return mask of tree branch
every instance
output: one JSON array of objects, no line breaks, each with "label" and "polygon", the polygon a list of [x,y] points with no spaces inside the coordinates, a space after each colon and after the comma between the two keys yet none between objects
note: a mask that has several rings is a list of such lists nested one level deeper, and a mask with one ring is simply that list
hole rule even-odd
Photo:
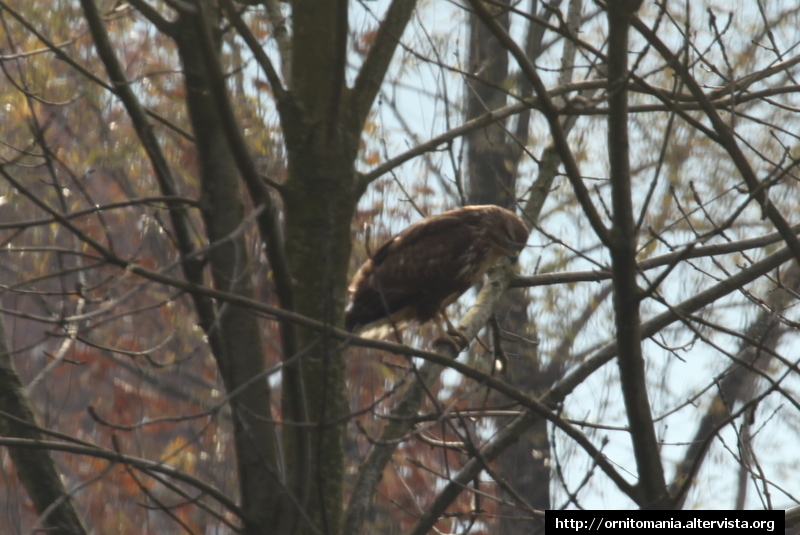
[{"label": "tree branch", "polygon": [[[278,219],[278,209],[260,175],[248,150],[247,144],[237,122],[228,94],[221,66],[204,16],[201,2],[201,13],[195,19],[209,83],[231,152],[234,156],[237,167],[249,191],[255,206],[264,206],[264,210],[258,219],[261,238],[267,247],[267,253],[275,278],[275,288],[282,307],[288,310],[294,309],[293,286],[284,247],[282,231]],[[296,353],[296,347],[292,343],[287,349],[289,355]],[[284,344],[289,344],[289,340],[283,340]]]},{"label": "tree branch", "polygon": [[612,278],[614,289],[614,303],[619,372],[639,479],[638,486],[642,489],[645,508],[662,508],[666,506],[666,483],[648,396],[640,321],[640,298],[637,280],[636,252],[637,248],[637,231],[633,208],[628,129],[628,36],[631,17],[641,4],[641,0],[608,2],[607,15],[609,28],[608,47],[608,91],[609,95],[608,140],[612,209],[613,207],[611,238],[608,244],[612,260]]},{"label": "tree branch", "polygon": [[151,23],[160,31],[166,35],[172,36],[174,29],[174,23],[164,18],[156,9],[151,6],[144,0],[130,0],[130,4],[146,18]]},{"label": "tree branch", "polygon": [[[11,448],[9,454],[21,483],[25,488],[38,513],[46,516],[40,520],[46,528],[47,532],[59,535],[76,535],[85,534],[86,530],[72,500],[70,495],[66,490],[56,467],[55,461],[49,451],[25,448],[23,449]],[[14,419],[0,417],[0,435],[32,442],[41,441],[42,437],[38,431],[35,416],[28,400],[24,393],[25,389],[14,367],[6,337],[4,323],[0,316],[0,394],[0,411],[12,415]]]},{"label": "tree branch", "polygon": [[393,0],[387,11],[379,30],[357,76],[349,98],[355,124],[361,126],[366,119],[380,88],[400,39],[410,19],[416,5],[416,0]]},{"label": "tree branch", "polygon": [[[643,323],[641,327],[642,337],[651,337],[672,323],[712,303],[760,277],[793,258],[789,248],[783,248],[778,251],[727,279]],[[584,380],[617,355],[617,344],[613,341],[607,344],[556,384],[552,389],[537,401],[548,407],[553,407],[560,403],[581,384]],[[421,518],[410,534],[415,535],[427,533],[461,491],[462,487],[474,479],[483,469],[483,462],[474,458],[467,462],[429,507],[424,516],[424,522]],[[489,462],[495,459],[517,440],[539,418],[527,409],[524,414],[517,418],[480,449],[481,455]]]},{"label": "tree branch", "polygon": [[[97,7],[93,0],[80,0],[99,56],[105,67],[117,95],[123,103],[151,163],[163,195],[171,197],[178,197],[178,191],[168,163],[154,132],[145,115],[144,110],[126,78],[122,67],[117,59],[114,47],[110,40]],[[186,279],[193,284],[202,285],[204,280],[203,272],[204,266],[200,258],[193,258],[194,248],[186,206],[178,201],[169,201],[167,204],[179,251],[184,259],[182,266]],[[209,326],[214,322],[214,310],[211,301],[199,295],[193,295],[193,301],[202,324]],[[218,337],[209,332],[209,341],[213,347],[220,348]],[[59,215],[58,220],[63,223],[66,219]],[[7,179],[10,177],[3,171]]]},{"label": "tree branch", "polygon": [[[693,438],[681,461],[677,463],[675,481],[672,485],[672,494],[680,509],[686,498],[688,487],[682,484],[688,478],[693,479],[706,456],[710,442],[708,438],[717,432],[721,423],[729,416],[734,405],[740,402],[745,402],[744,395],[748,390],[745,385],[757,378],[757,374],[766,372],[774,358],[773,354],[786,330],[775,324],[775,311],[785,309],[796,299],[796,293],[800,287],[800,269],[794,262],[781,279],[786,288],[767,293],[766,308],[761,310],[756,318],[746,330],[737,359],[740,363],[734,362],[726,375],[718,384],[719,392],[710,403],[698,426]],[[761,350],[762,345],[767,351]]]},{"label": "tree branch", "polygon": [[727,151],[752,194],[760,204],[763,212],[775,226],[796,258],[800,262],[800,241],[792,231],[789,224],[769,198],[768,193],[762,186],[761,182],[757,177],[749,162],[736,141],[733,131],[718,114],[713,104],[683,63],[640,19],[634,16],[631,20],[633,26],[664,58],[667,62],[680,76],[712,124],[718,136],[718,142]]},{"label": "tree branch", "polygon": [[[0,0],[0,8],[4,9],[10,14],[38,39],[43,43],[60,59],[69,65],[89,80],[115,94],[117,94],[117,89],[113,86],[108,84],[81,65],[76,62],[57,45],[37,30],[20,14],[14,10],[4,2]],[[145,113],[165,126],[171,129],[186,139],[193,140],[193,136],[175,124],[150,109],[144,108]]]},{"label": "tree branch", "polygon": [[153,461],[121,454],[98,446],[83,443],[67,444],[62,442],[0,437],[0,445],[11,449],[60,451],[103,459],[111,462],[124,464],[138,469],[151,471],[163,474],[183,482],[201,491],[214,499],[241,519],[246,519],[243,511],[224,493],[201,480],[172,467],[162,461]]},{"label": "tree branch", "polygon": [[535,68],[523,51],[517,44],[494,19],[480,0],[468,0],[475,13],[492,31],[504,47],[514,56],[523,72],[532,84],[539,99],[542,112],[548,122],[555,147],[557,148],[569,180],[572,185],[575,195],[592,227],[601,242],[607,245],[609,241],[609,232],[592,201],[588,190],[583,182],[580,172],[569,145],[562,126],[559,120],[559,112],[548,95],[546,88],[537,73]]},{"label": "tree branch", "polygon": [[253,53],[256,60],[264,71],[276,100],[277,107],[282,116],[282,119],[288,119],[288,117],[284,117],[289,111],[291,104],[291,99],[290,95],[284,87],[278,74],[269,58],[264,51],[262,46],[249,28],[241,18],[231,0],[221,0],[221,4],[225,11],[227,18],[235,28]]},{"label": "tree branch", "polygon": [[[734,242],[727,242],[688,249],[692,245],[690,244],[680,250],[646,259],[637,263],[637,271],[645,271],[658,267],[672,265],[678,260],[700,258],[744,251],[750,249],[767,246],[783,239],[779,232],[774,232],[757,237]],[[610,270],[587,270],[585,271],[576,271],[545,273],[529,276],[516,276],[510,283],[509,288],[544,286],[555,284],[567,284],[577,282],[597,282],[610,279],[612,275]],[[791,227],[795,233],[800,233],[800,223]]]},{"label": "tree branch", "polygon": [[[277,45],[280,56],[280,60],[282,75],[288,87],[291,82],[291,68],[292,60],[290,36],[287,26],[287,20],[282,13],[279,0],[264,0],[262,3],[266,9],[268,17],[272,26],[272,36]],[[225,0],[226,11],[230,5],[229,0]],[[263,54],[263,48],[258,46],[258,50]]]}]

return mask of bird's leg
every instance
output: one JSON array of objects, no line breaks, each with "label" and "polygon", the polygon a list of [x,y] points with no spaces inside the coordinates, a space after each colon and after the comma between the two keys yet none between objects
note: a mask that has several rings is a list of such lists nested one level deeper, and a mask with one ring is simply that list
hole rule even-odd
[{"label": "bird's leg", "polygon": [[492,343],[494,358],[495,359],[493,369],[505,374],[508,367],[508,358],[504,350],[503,351],[501,340],[502,340],[501,331],[496,315],[492,314],[489,323],[491,329],[493,342]]},{"label": "bird's leg", "polygon": [[441,315],[447,325],[448,329],[445,333],[450,336],[458,339],[461,343],[464,346],[462,350],[467,348],[470,342],[466,335],[452,324],[444,311],[442,311]]},{"label": "bird's leg", "polygon": [[[469,346],[469,340],[465,334],[457,329],[450,321],[443,310],[434,318],[441,336],[434,340],[434,344],[441,342],[449,344],[455,349],[456,353],[464,352]],[[448,328],[446,330],[441,319],[446,323]]]}]

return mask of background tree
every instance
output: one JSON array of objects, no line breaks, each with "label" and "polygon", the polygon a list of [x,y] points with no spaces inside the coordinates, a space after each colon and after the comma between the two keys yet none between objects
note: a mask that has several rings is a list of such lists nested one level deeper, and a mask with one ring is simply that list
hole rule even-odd
[{"label": "background tree", "polygon": [[[57,532],[425,533],[429,531],[530,533],[547,507],[781,507],[796,503],[795,458],[784,453],[797,434],[796,285],[796,132],[796,8],[755,2],[733,13],[727,5],[607,3],[527,4],[470,0],[461,8],[401,0],[376,2],[112,2],[55,2],[47,13],[21,2],[1,2],[3,93],[0,206],[4,334],[0,331],[0,444],[9,447],[3,483],[4,525],[16,533],[47,526]],[[392,341],[367,341],[340,331],[349,274],[388,236],[420,216],[467,203],[495,203],[517,210],[533,230],[520,275],[498,269],[477,294],[467,294],[454,311],[473,346],[457,361],[451,347],[434,345],[428,327],[410,329]]]}]

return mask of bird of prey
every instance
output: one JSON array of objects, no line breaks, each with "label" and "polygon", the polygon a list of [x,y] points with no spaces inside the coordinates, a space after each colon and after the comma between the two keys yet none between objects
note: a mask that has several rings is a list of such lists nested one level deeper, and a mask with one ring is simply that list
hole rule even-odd
[{"label": "bird of prey", "polygon": [[[468,206],[425,218],[411,225],[382,245],[359,269],[349,286],[350,300],[345,316],[346,330],[368,337],[382,337],[411,322],[422,324],[434,319],[446,341],[442,318],[451,328],[448,334],[458,336],[444,314],[444,309],[480,280],[487,270],[504,260],[515,262],[528,237],[529,231],[522,219],[509,210],[493,205]],[[459,349],[464,349],[465,344],[459,344]]]}]

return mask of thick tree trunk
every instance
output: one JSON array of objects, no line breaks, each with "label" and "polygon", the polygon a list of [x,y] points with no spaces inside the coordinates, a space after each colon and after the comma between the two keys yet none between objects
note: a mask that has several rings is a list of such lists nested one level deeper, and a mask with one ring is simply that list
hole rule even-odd
[{"label": "thick tree trunk", "polygon": [[[507,132],[507,124],[497,123],[468,135],[468,199],[471,204],[496,204],[513,210],[516,199],[515,191],[519,158],[522,153],[515,143],[525,143],[527,132],[517,132],[522,139],[515,141]],[[491,31],[475,15],[470,19],[470,71],[488,83],[472,79],[467,80],[467,121],[507,104],[507,94],[502,88],[509,77],[509,64],[508,53]],[[550,507],[549,483],[550,479],[549,457],[550,447],[546,421],[539,421],[504,455],[497,460],[497,471],[532,507],[543,510]],[[550,385],[543,382],[536,345],[521,340],[536,340],[535,328],[531,323],[527,312],[529,301],[526,293],[516,292],[509,295],[506,303],[497,314],[503,329],[519,335],[520,339],[515,342],[504,342],[504,349],[508,359],[506,380],[517,387],[531,393],[543,392]],[[530,532],[533,528],[529,519],[517,520],[520,511],[510,506],[500,506],[499,532],[513,534]],[[509,15],[496,6],[498,22],[505,28],[509,27]],[[503,396],[493,392],[492,404],[501,405],[509,401]],[[527,129],[527,115],[521,121]]]},{"label": "thick tree trunk", "polygon": [[[351,162],[340,162],[326,149],[316,149],[304,154],[290,154],[290,186],[285,194],[287,254],[295,286],[295,312],[341,327],[343,315],[350,247],[350,224],[355,203],[347,191],[352,182],[353,171]],[[313,523],[327,533],[338,533],[342,523],[344,460],[344,437],[348,407],[345,385],[345,360],[336,340],[311,330],[298,329],[298,350],[305,353],[301,362],[302,390],[283,388],[284,413],[291,414],[298,405],[293,396],[304,395],[308,422],[314,424],[305,441],[310,447],[310,466],[302,466],[302,453],[288,443],[286,448],[287,464],[291,470],[304,470],[309,477],[306,508]],[[299,182],[306,186],[295,187]]]},{"label": "thick tree trunk", "polygon": [[[284,494],[275,432],[270,407],[270,388],[264,373],[265,365],[260,329],[255,315],[245,308],[225,304],[218,307],[214,324],[203,328],[216,331],[221,343],[212,348],[227,391],[235,394],[230,401],[233,416],[235,445],[242,506],[246,515],[245,528],[248,534],[272,533],[288,503]],[[238,172],[210,89],[194,20],[188,17],[177,25],[176,39],[184,70],[188,109],[197,145],[201,185],[201,206],[209,243],[214,244],[209,254],[213,282],[216,289],[253,298],[251,262],[244,234],[237,231],[244,222],[244,205]],[[218,28],[218,21],[211,21],[210,28]],[[216,13],[215,9],[207,9],[205,13]]]},{"label": "thick tree trunk", "polygon": [[[516,155],[504,123],[499,122],[468,134],[466,138],[468,144],[469,204],[495,204],[508,208],[512,206],[515,200],[516,166]],[[507,84],[509,63],[508,54],[490,30],[477,17],[471,16],[470,21],[470,54],[469,61],[470,71],[481,79],[467,78],[467,121],[506,105],[507,95],[502,88]],[[494,7],[498,21],[505,29],[510,25],[507,7]]]},{"label": "thick tree trunk", "polygon": [[[67,492],[61,479],[50,450],[36,449],[9,448],[9,455],[20,479],[36,509],[45,532],[56,535],[81,535],[87,533],[74,507],[73,500]],[[7,342],[2,318],[0,318],[0,410],[3,414],[0,418],[0,436],[41,440],[43,436],[34,428],[37,424],[33,411],[24,392],[24,387],[14,367]]]},{"label": "thick tree trunk", "polygon": [[[335,2],[295,2],[292,43],[292,77],[289,90],[299,111],[296,121],[282,120],[288,154],[288,176],[283,194],[286,220],[286,252],[294,286],[295,312],[338,326],[342,326],[350,251],[350,225],[360,191],[355,191],[355,162],[361,128],[345,98],[348,93],[344,77],[347,31],[347,2],[340,0]],[[295,479],[298,471],[304,471],[308,479],[304,496],[311,521],[321,532],[335,534],[340,532],[343,519],[344,441],[348,410],[344,357],[335,341],[322,334],[305,329],[298,329],[298,350],[304,353],[299,382],[290,367],[283,376],[293,383],[283,386],[284,415],[296,421],[306,418],[312,424],[306,440],[311,452],[304,460],[296,437],[285,441],[288,468]],[[302,404],[306,414],[298,414]]]}]

